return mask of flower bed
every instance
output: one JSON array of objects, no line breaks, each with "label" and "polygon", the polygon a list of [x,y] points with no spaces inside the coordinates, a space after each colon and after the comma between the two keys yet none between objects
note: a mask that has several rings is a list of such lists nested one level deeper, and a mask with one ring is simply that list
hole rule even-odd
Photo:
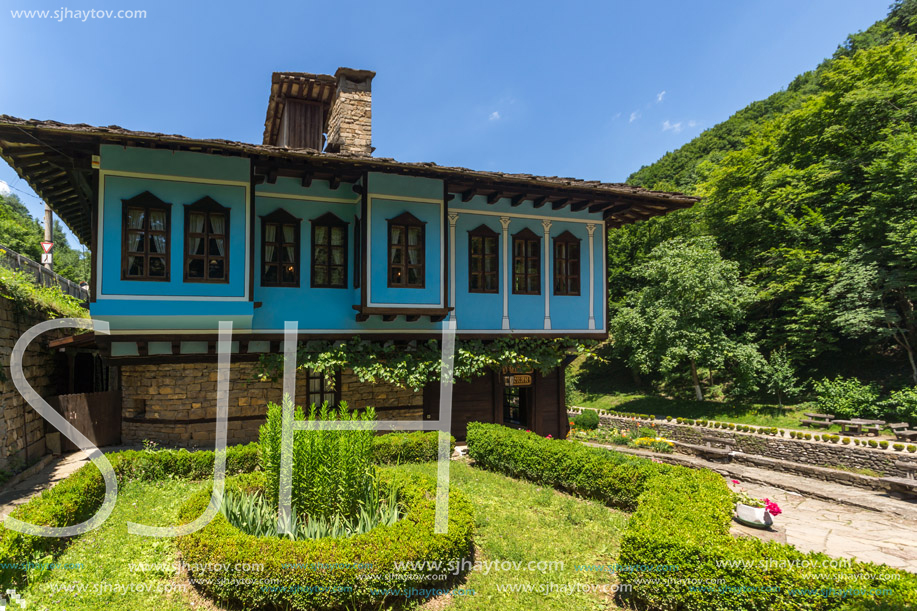
[{"label": "flower bed", "polygon": [[[628,604],[644,609],[757,611],[763,609],[829,610],[841,608],[851,600],[851,592],[874,592],[854,599],[881,602],[899,610],[917,604],[917,576],[879,564],[853,562],[843,567],[825,554],[800,552],[791,546],[749,538],[733,538],[730,534],[733,497],[722,477],[714,472],[658,464],[651,461],[559,441],[551,441],[495,425],[473,423],[468,426],[468,454],[482,466],[568,490],[618,506],[637,507],[624,533],[618,565],[629,569],[617,571],[621,582],[633,588],[623,595]],[[587,484],[596,475],[613,488],[613,493],[606,493],[601,485]],[[630,473],[642,474],[617,483],[610,480]],[[663,566],[668,573],[659,575]]]},{"label": "flower bed", "polygon": [[[379,607],[382,602],[402,598],[397,593],[414,588],[443,587],[448,572],[470,554],[474,523],[471,503],[459,492],[450,490],[448,533],[434,535],[435,503],[435,481],[418,476],[411,477],[389,470],[382,470],[382,480],[386,488],[397,490],[405,516],[392,525],[377,527],[368,533],[350,537],[295,541],[286,538],[250,536],[232,526],[221,512],[207,527],[177,540],[184,562],[194,567],[222,566],[228,568],[215,573],[196,569],[191,573],[202,589],[215,598],[246,608],[323,609]],[[265,478],[261,472],[229,480],[226,487],[255,492],[263,490]],[[181,509],[182,519],[191,520],[206,508],[211,494],[208,489],[191,498]],[[442,572],[408,573],[403,580],[396,563],[441,562]],[[247,570],[254,562],[264,566],[256,573]]]},{"label": "flower bed", "polygon": [[[66,479],[13,511],[11,515],[28,523],[57,527],[77,524],[90,518],[100,507],[105,495],[104,481],[98,469],[91,463],[84,466]],[[159,450],[154,452],[129,450],[107,455],[120,483],[133,480],[152,481],[167,478],[202,480],[212,478],[214,455],[213,451]],[[377,463],[388,462],[388,458],[396,455],[401,462],[425,462],[431,454],[435,458],[438,432],[418,432],[403,435],[401,441],[387,440],[388,435],[376,436],[373,441],[374,457]],[[0,522],[0,562],[25,562],[32,558],[57,553],[68,544],[69,539],[39,537],[20,533],[6,528]],[[252,444],[227,447],[226,474],[230,475],[252,472],[259,467],[259,445]],[[26,571],[0,567],[0,590],[10,586],[24,586],[26,579]],[[405,446],[413,451],[392,451],[391,447]]]}]

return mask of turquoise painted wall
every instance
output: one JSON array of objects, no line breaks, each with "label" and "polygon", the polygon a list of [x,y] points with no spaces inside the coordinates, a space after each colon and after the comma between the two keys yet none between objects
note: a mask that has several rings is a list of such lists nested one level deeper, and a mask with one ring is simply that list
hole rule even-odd
[{"label": "turquoise painted wall", "polygon": [[[360,289],[353,287],[355,220],[361,213],[361,197],[346,183],[332,190],[326,181],[316,180],[306,189],[298,179],[285,178],[255,187],[255,222],[250,228],[246,194],[250,170],[246,159],[110,146],[102,146],[101,169],[106,172],[102,202],[100,299],[91,305],[92,316],[110,321],[113,329],[215,329],[219,320],[233,320],[235,327],[274,332],[282,330],[286,320],[297,320],[302,330],[362,332],[385,331],[391,332],[434,331],[442,327],[424,318],[410,324],[402,317],[388,323],[375,316],[358,324],[353,306],[360,303]],[[442,241],[450,229],[443,217],[443,181],[371,172],[367,178],[370,217],[369,290],[371,305],[394,304],[438,306],[449,289],[443,270],[443,257],[450,256]],[[501,216],[510,218],[509,237],[524,227],[543,237],[542,217],[552,219],[551,237],[568,230],[581,240],[581,294],[577,296],[553,296],[553,279],[548,283],[552,332],[588,330],[588,236],[585,224],[571,219],[587,220],[596,224],[593,244],[595,295],[593,304],[597,331],[605,327],[604,247],[602,215],[543,207],[535,210],[528,201],[515,209],[505,198],[490,206],[482,195],[464,203],[454,198],[448,207],[459,214],[455,231],[455,305],[459,331],[501,331],[503,310],[503,264],[499,263],[499,293],[492,294],[468,293],[468,232],[483,223],[499,234],[498,253],[503,252]],[[167,282],[121,281],[121,202],[147,190],[171,205],[171,280]],[[230,208],[230,281],[226,284],[183,283],[184,207],[206,195]],[[301,219],[300,287],[261,287],[261,217],[280,208]],[[426,276],[424,289],[387,287],[387,220],[408,211],[425,223]],[[348,224],[348,276],[346,288],[310,288],[311,220],[331,211]],[[509,318],[512,332],[544,330],[544,295],[512,295],[509,281]],[[253,295],[247,295],[248,231],[255,237]],[[549,261],[549,272],[553,277],[553,261]]]}]

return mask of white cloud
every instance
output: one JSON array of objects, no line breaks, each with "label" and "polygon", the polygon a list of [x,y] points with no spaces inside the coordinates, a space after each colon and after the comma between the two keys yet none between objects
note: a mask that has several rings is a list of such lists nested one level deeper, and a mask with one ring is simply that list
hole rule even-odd
[{"label": "white cloud", "polygon": [[662,102],[664,97],[667,92],[664,90],[657,94],[656,99],[657,103],[658,103]]},{"label": "white cloud", "polygon": [[682,122],[671,123],[669,120],[665,120],[662,125],[662,131],[672,131],[675,133],[679,133],[682,129]]},{"label": "white cloud", "polygon": [[697,124],[698,123],[694,120],[689,120],[687,124],[687,127],[692,128],[696,126]]},{"label": "white cloud", "polygon": [[5,181],[1,180],[0,181],[0,196],[7,196],[11,194],[11,190],[9,186]]},{"label": "white cloud", "polygon": [[617,112],[612,118],[614,120],[615,120],[621,117],[622,113],[621,112]]},{"label": "white cloud", "polygon": [[498,111],[493,111],[489,116],[489,120],[492,121],[498,120],[502,117]]},{"label": "white cloud", "polygon": [[641,114],[640,112],[635,110],[630,115],[629,119],[629,123],[633,123],[635,121],[640,118]]}]

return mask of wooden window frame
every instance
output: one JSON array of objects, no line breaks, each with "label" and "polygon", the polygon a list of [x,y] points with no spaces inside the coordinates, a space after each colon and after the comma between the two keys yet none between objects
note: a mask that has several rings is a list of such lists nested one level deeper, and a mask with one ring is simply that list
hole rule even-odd
[{"label": "wooden window frame", "polygon": [[[333,403],[329,403],[329,407],[337,408],[341,401],[341,375],[339,371],[334,373],[330,376],[307,368],[305,372],[306,390],[306,411],[313,405],[312,397],[314,393],[322,396],[332,393],[334,398]],[[321,380],[321,389],[315,393],[311,390],[311,382],[315,380]],[[333,388],[329,389],[329,378],[332,378]],[[322,402],[314,403],[320,409]]]},{"label": "wooden window frame", "polygon": [[[425,289],[425,222],[421,221],[407,211],[400,215],[387,221],[388,225],[387,236],[387,260],[386,271],[388,288]],[[408,264],[407,247],[407,235],[408,229],[414,227],[420,228],[420,241],[417,247],[419,252],[419,264]],[[400,226],[404,239],[403,244],[392,245],[392,229]],[[393,246],[404,249],[401,264],[392,264]],[[408,284],[409,268],[419,269],[420,282],[416,284]],[[397,268],[401,270],[404,283],[392,283],[392,270]]]},{"label": "wooden window frame", "polygon": [[[486,225],[483,224],[468,232],[468,293],[499,294],[499,261],[499,238],[500,234]],[[472,244],[475,239],[481,239],[481,254],[474,254]],[[492,239],[494,243],[494,248],[491,255],[486,255],[486,241]],[[492,258],[494,262],[494,272],[485,271],[487,258]],[[493,290],[486,289],[486,278],[489,274],[494,277]],[[479,259],[481,264],[479,272],[474,272],[473,260]],[[480,278],[479,288],[473,288],[473,280],[476,276]]]},{"label": "wooden window frame", "polygon": [[[348,263],[348,223],[330,212],[311,220],[311,249],[310,272],[310,288],[348,288],[347,276],[349,268]],[[327,283],[316,283],[316,227],[328,227],[328,242],[325,246],[329,249],[328,256],[328,264],[321,265],[326,268]],[[331,246],[330,234],[333,227],[343,228],[343,243],[339,246]],[[340,284],[332,284],[331,279],[331,270],[336,267],[343,267],[343,278]],[[343,263],[340,265],[332,265],[331,248],[341,248]]]},{"label": "wooden window frame", "polygon": [[[170,282],[171,238],[171,204],[163,201],[148,191],[146,191],[132,198],[122,200],[121,257],[121,280],[134,281]],[[142,229],[138,230],[129,228],[128,213],[129,208],[144,210],[144,224]],[[143,235],[143,252],[129,252],[128,247],[128,231],[140,231]],[[153,231],[149,229],[150,212],[154,210],[164,211],[165,215],[165,229],[161,231]],[[165,262],[165,274],[161,277],[149,275],[149,261],[151,257],[163,258]],[[130,256],[143,257],[144,275],[132,276],[128,274],[129,267],[128,262]],[[150,235],[165,235],[164,253],[149,253],[149,239]]]},{"label": "wooden window frame", "polygon": [[[512,293],[520,295],[541,295],[542,267],[541,237],[529,229],[524,228],[512,236]],[[521,257],[516,257],[516,243],[524,243],[523,250],[523,271],[520,275],[516,270],[516,260]],[[536,257],[526,256],[530,242],[536,243]],[[536,261],[534,274],[528,274],[529,263],[532,258]],[[534,276],[536,291],[527,290],[529,284],[528,279]],[[518,290],[516,281],[519,277],[523,278],[523,286],[525,290]]]},{"label": "wooden window frame", "polygon": [[[294,216],[282,208],[278,209],[267,215],[261,216],[261,247],[260,270],[260,282],[263,287],[300,288],[300,282],[302,261],[301,252],[301,219]],[[294,245],[294,251],[296,259],[293,263],[295,268],[293,274],[294,278],[293,282],[284,282],[281,270],[281,251],[277,250],[277,262],[269,264],[277,266],[277,281],[270,281],[266,279],[266,270],[267,264],[266,249],[268,243],[274,244],[276,249],[281,249],[290,244]],[[282,225],[294,225],[294,241],[291,243],[282,241]],[[273,224],[278,226],[278,231],[275,235],[275,240],[267,243],[266,236],[267,224]]]},{"label": "wooden window frame", "polygon": [[353,288],[360,288],[361,284],[361,237],[362,239],[360,219],[354,215],[354,228],[353,251],[354,270],[353,271]]},{"label": "wooden window frame", "polygon": [[[565,231],[554,238],[553,252],[554,262],[553,270],[554,270],[553,294],[559,296],[581,296],[582,279],[580,271],[581,266],[582,246],[582,241],[569,231]],[[573,259],[570,255],[569,245],[574,244],[577,246],[577,255],[575,258],[575,264],[576,274],[569,274],[569,267]],[[563,258],[558,256],[558,245],[567,244],[566,254]],[[573,278],[577,278],[577,291],[571,291],[569,281]],[[563,281],[563,289],[558,291],[558,280]],[[559,273],[559,262],[563,261],[562,273]]]},{"label": "wooden window frame", "polygon": [[[192,204],[184,206],[184,246],[183,281],[189,283],[229,284],[230,262],[230,219],[231,209],[220,204],[210,197],[206,196]],[[210,223],[210,214],[222,214],[224,218],[224,234],[213,234],[209,231]],[[224,242],[224,255],[209,255],[209,241],[212,236],[221,236]],[[209,265],[208,261],[214,259],[222,259],[224,272],[223,278],[209,278]],[[205,217],[203,231],[192,234],[191,230],[190,219],[192,213],[203,213]],[[189,273],[190,263],[196,260],[201,260],[204,264],[204,277],[200,278],[191,277]],[[190,248],[191,240],[196,238],[204,240],[205,255],[190,254]]]}]

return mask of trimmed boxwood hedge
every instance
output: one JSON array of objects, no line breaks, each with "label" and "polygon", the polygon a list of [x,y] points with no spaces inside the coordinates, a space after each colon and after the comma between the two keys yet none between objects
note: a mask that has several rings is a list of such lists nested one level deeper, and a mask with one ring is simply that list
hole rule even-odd
[{"label": "trimmed boxwood hedge", "polygon": [[[426,432],[417,431],[415,432],[392,432],[376,436],[373,441],[373,459],[376,464],[401,464],[415,462],[428,462],[438,460],[438,431]],[[455,451],[455,438],[450,435],[450,454]]]},{"label": "trimmed boxwood hedge", "polygon": [[[12,511],[14,517],[29,523],[57,527],[78,524],[90,518],[101,506],[105,493],[104,479],[94,464],[89,463],[61,482]],[[106,455],[114,469],[120,484],[133,480],[152,481],[169,477],[200,480],[212,478],[214,451],[163,450],[154,452],[129,450]],[[389,462],[424,462],[436,459],[438,432],[412,432],[406,435],[388,434],[374,438],[374,458],[379,465]],[[27,535],[5,528],[0,521],[0,563],[26,562],[37,556],[57,553],[69,543],[69,538],[52,538]],[[259,446],[255,443],[227,447],[227,475],[252,472],[259,468]],[[0,567],[0,589],[25,585],[26,571]]]},{"label": "trimmed boxwood hedge", "polygon": [[672,469],[671,466],[632,456],[559,440],[546,439],[532,433],[528,433],[493,424],[469,423],[467,431],[467,441],[469,456],[482,466],[505,474],[558,488],[628,510],[636,509],[638,498],[648,480]]},{"label": "trimmed boxwood hedge", "polygon": [[[294,541],[285,538],[253,537],[232,526],[221,513],[208,525],[195,533],[176,539],[184,561],[193,568],[220,565],[226,569],[218,572],[192,570],[192,577],[210,596],[246,609],[269,608],[298,609],[379,608],[380,602],[406,598],[392,593],[417,588],[443,588],[448,579],[437,579],[436,575],[450,575],[463,559],[470,557],[474,524],[472,504],[457,490],[450,490],[447,534],[434,534],[435,502],[435,481],[424,476],[403,474],[391,469],[382,469],[380,475],[383,487],[397,489],[404,516],[393,525],[377,527],[368,533],[344,538]],[[205,509],[210,499],[209,488],[196,494],[179,511],[184,522],[193,519]],[[227,487],[255,492],[264,487],[263,473],[254,473],[227,480]],[[400,563],[441,563],[442,571],[414,572],[395,567]],[[263,564],[263,570],[253,572],[248,568],[251,563]]]},{"label": "trimmed boxwood hedge", "polygon": [[[855,599],[888,605],[890,609],[908,609],[917,604],[917,576],[882,565],[860,562],[838,567],[837,560],[820,553],[803,553],[788,545],[751,538],[734,538],[729,534],[733,502],[723,477],[711,471],[660,465],[651,461],[562,441],[547,440],[536,435],[488,424],[470,423],[467,438],[469,454],[481,466],[578,493],[621,507],[637,506],[623,534],[618,562],[622,601],[641,609],[690,611],[827,610],[843,608],[851,599],[842,595],[842,591],[878,591],[882,594]],[[618,474],[625,476],[638,472],[643,476],[627,478],[623,484],[610,481]],[[592,477],[600,478],[609,491],[588,483]],[[631,487],[629,494],[620,488],[624,485]],[[629,464],[634,461],[645,463],[641,466]],[[606,454],[604,461],[595,452]]]}]

